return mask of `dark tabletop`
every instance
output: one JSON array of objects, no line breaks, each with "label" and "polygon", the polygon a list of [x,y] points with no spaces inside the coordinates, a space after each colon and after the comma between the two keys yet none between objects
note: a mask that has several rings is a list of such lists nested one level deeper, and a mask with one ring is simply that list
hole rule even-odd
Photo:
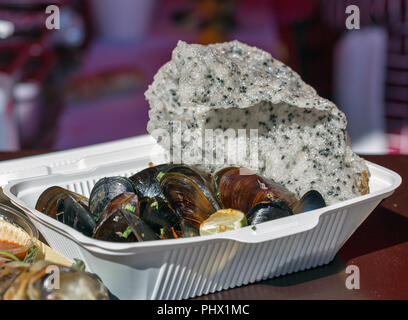
[{"label": "dark tabletop", "polygon": [[[334,260],[328,265],[261,282],[200,297],[198,299],[323,299],[408,299],[408,156],[402,155],[383,155],[379,156],[363,156],[366,159],[395,171],[402,176],[402,185],[396,190],[392,196],[384,200],[369,216],[339,251]],[[346,267],[352,265],[357,266],[359,271],[359,289],[348,290],[346,286],[347,277],[357,277],[355,269],[346,274]],[[38,151],[0,152],[0,161],[15,158],[46,152],[47,151]]]}]

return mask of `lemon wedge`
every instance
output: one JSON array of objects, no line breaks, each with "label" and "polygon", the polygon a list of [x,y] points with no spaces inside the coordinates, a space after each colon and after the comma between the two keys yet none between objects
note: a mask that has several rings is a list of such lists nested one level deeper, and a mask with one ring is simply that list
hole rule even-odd
[{"label": "lemon wedge", "polygon": [[207,219],[201,223],[200,228],[200,235],[207,235],[219,233],[231,230],[235,230],[248,225],[244,213],[240,211],[232,209],[222,209],[214,213]]}]

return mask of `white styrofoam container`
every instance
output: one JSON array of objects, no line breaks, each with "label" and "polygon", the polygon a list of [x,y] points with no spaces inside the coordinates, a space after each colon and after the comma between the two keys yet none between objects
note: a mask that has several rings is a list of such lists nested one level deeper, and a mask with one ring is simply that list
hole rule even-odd
[{"label": "white styrofoam container", "polygon": [[331,261],[341,247],[378,204],[383,199],[391,195],[401,182],[401,177],[394,172],[372,163],[367,162],[371,174],[369,194],[313,211],[291,216],[257,225],[256,230],[248,227],[215,235],[190,238],[153,241],[138,243],[113,243],[92,239],[65,225],[35,210],[35,204],[40,194],[49,186],[57,185],[88,196],[95,182],[102,177],[116,175],[129,176],[148,166],[149,162],[156,157],[150,155],[153,150],[159,150],[150,136],[143,136],[104,144],[0,163],[0,182],[10,182],[2,189],[12,202],[25,212],[43,235],[51,247],[68,257],[82,259],[89,270],[98,274],[110,290],[121,299],[184,299],[238,286],[326,264]]}]

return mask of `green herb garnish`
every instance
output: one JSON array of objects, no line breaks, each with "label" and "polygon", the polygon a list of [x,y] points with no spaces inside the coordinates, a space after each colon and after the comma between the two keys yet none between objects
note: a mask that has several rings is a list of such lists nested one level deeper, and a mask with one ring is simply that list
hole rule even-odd
[{"label": "green herb garnish", "polygon": [[73,268],[80,271],[84,271],[85,269],[85,263],[80,259],[74,258],[74,263],[72,264],[72,268]]},{"label": "green herb garnish", "polygon": [[27,263],[33,263],[34,260],[39,249],[38,247],[34,246],[33,246],[28,249],[28,252],[24,259],[24,262]]},{"label": "green herb garnish", "polygon": [[0,255],[2,255],[15,261],[20,261],[20,259],[19,259],[14,255],[6,251],[0,251]]},{"label": "green herb garnish", "polygon": [[159,172],[159,173],[156,178],[157,178],[158,181],[160,181],[165,174],[164,172]]},{"label": "green herb garnish", "polygon": [[152,203],[151,206],[152,208],[156,208],[158,211],[159,207],[158,201],[156,201]]},{"label": "green herb garnish", "polygon": [[252,226],[251,229],[254,231],[256,231],[256,226]]},{"label": "green herb garnish", "polygon": [[128,238],[128,237],[132,232],[132,230],[130,226],[129,225],[126,229],[120,236],[126,239]]},{"label": "green herb garnish", "polygon": [[129,204],[128,203],[125,207],[125,211],[126,210],[133,213],[136,211],[136,208],[133,206]]}]

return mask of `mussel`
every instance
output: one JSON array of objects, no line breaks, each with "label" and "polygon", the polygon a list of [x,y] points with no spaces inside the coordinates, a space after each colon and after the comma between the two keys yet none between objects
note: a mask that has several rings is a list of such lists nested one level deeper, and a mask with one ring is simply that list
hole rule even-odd
[{"label": "mussel", "polygon": [[198,168],[193,166],[188,166],[180,164],[173,164],[169,163],[155,166],[149,167],[129,177],[129,179],[133,184],[136,194],[141,198],[156,198],[158,197],[165,200],[165,196],[164,196],[160,187],[160,181],[162,176],[167,173],[173,172],[177,172],[188,176],[193,177],[193,176],[201,182],[207,185],[207,188],[211,188],[211,177],[207,174],[203,172]]},{"label": "mussel", "polygon": [[278,199],[284,201],[290,209],[297,201],[296,196],[291,192],[282,186],[269,179],[260,176],[244,168],[234,167],[230,167],[220,170],[215,174],[213,179],[216,192],[219,199],[223,207],[239,210],[246,213],[258,203],[261,202],[269,202]]},{"label": "mussel", "polygon": [[99,180],[92,189],[89,200],[89,210],[95,221],[98,221],[100,216],[102,212],[110,201],[117,196],[125,192],[134,192],[133,184],[129,179],[122,177],[116,176],[114,177],[106,177]]},{"label": "mussel", "polygon": [[278,199],[272,201],[260,202],[250,209],[246,215],[247,221],[249,225],[255,225],[260,223],[277,219],[292,215],[293,213],[292,211],[284,201]]},{"label": "mussel", "polygon": [[[9,300],[107,300],[110,298],[109,291],[95,275],[69,267],[64,266],[42,260],[39,260],[32,265],[21,262],[11,262],[4,265],[0,270],[0,299]],[[56,274],[58,269],[58,286],[52,284],[57,281]]]},{"label": "mussel", "polygon": [[206,188],[212,192],[214,192],[212,181],[212,177],[211,174],[204,172],[203,170],[196,166],[189,166],[181,164],[175,164],[170,166],[166,169],[165,173],[169,173],[173,172],[182,174],[194,180],[196,183],[206,187]]},{"label": "mussel", "polygon": [[302,196],[300,200],[293,206],[293,212],[296,214],[305,212],[325,207],[326,205],[325,201],[321,194],[318,191],[314,190],[310,190]]},{"label": "mussel", "polygon": [[182,219],[169,205],[166,201],[158,197],[152,198],[142,198],[140,201],[140,211],[139,217],[147,224],[152,228],[152,230],[158,234],[162,234],[162,229],[168,229],[174,232],[180,232],[180,224]]},{"label": "mussel", "polygon": [[139,242],[145,241],[158,240],[160,239],[159,235],[152,230],[144,221],[134,214],[131,213],[126,210],[121,209],[122,214],[126,220],[133,233],[136,237]]},{"label": "mussel", "polygon": [[196,228],[199,229],[200,224],[205,220],[213,213],[219,210],[221,207],[216,197],[211,190],[206,187],[202,180],[193,175],[188,176],[178,172],[168,172],[161,178],[160,185],[162,191],[170,205],[180,216]]},{"label": "mussel", "polygon": [[82,195],[65,189],[61,187],[56,186],[52,186],[43,192],[38,199],[36,204],[35,209],[51,217],[56,218],[57,204],[58,200],[68,198],[66,197],[70,196],[83,207],[88,211],[88,199]]},{"label": "mussel", "polygon": [[56,218],[61,222],[77,230],[87,236],[92,236],[93,230],[95,226],[95,221],[86,209],[76,201],[73,197],[67,196],[66,198],[62,198],[57,201],[57,209]]},{"label": "mussel", "polygon": [[128,223],[122,213],[122,210],[127,211],[134,215],[139,215],[139,201],[136,194],[130,192],[126,192],[117,196],[109,202],[102,213],[98,222],[94,229],[93,238],[106,241],[119,242],[133,242],[138,241],[130,228]]},{"label": "mussel", "polygon": [[133,183],[134,189],[137,195],[141,198],[145,197],[148,198],[161,197],[159,198],[165,199],[160,188],[159,182],[160,178],[160,174],[164,173],[169,166],[168,164],[156,165],[158,166],[149,167],[129,177],[129,180]]}]

